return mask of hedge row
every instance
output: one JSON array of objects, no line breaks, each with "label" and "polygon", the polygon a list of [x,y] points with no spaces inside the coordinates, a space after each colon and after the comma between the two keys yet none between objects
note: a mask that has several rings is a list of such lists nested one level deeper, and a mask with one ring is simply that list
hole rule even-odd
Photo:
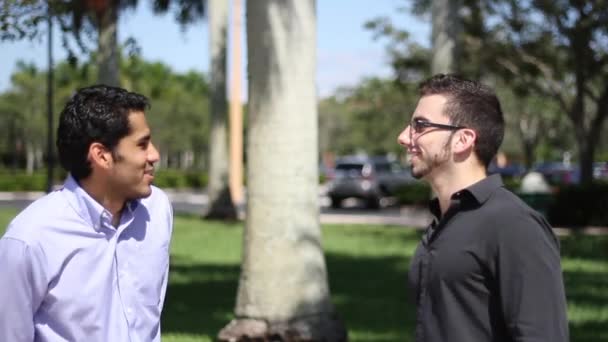
[{"label": "hedge row", "polygon": [[[590,186],[572,185],[563,185],[557,188],[554,194],[523,194],[516,192],[520,185],[515,182],[504,185],[517,194],[530,206],[543,214],[553,226],[581,227],[586,226],[608,226],[608,183],[596,183]],[[415,182],[402,187],[396,195],[401,205],[425,205],[431,196],[431,190],[427,183],[421,182]]]},{"label": "hedge row", "polygon": [[[184,171],[178,170],[164,169],[156,172],[155,177],[154,184],[159,187],[164,188],[186,188],[201,189],[207,187],[207,174],[199,171]],[[30,175],[23,173],[16,173],[8,171],[0,171],[0,191],[45,191],[47,179],[46,172],[36,172]],[[65,176],[64,172],[56,172],[57,177],[55,183],[61,184]]]},{"label": "hedge row", "polygon": [[560,187],[549,205],[547,214],[549,220],[553,225],[566,226],[608,226],[608,183],[598,183],[587,186],[583,186],[571,185]]},{"label": "hedge row", "polygon": [[46,189],[47,178],[46,173],[38,172],[34,173],[30,175],[23,173],[0,172],[0,191],[45,191]]},{"label": "hedge row", "polygon": [[198,189],[202,189],[206,187],[208,182],[208,178],[207,173],[200,171],[186,171],[170,169],[164,169],[156,172],[155,174],[154,185],[155,185],[161,188],[167,188],[180,189],[185,188]]}]

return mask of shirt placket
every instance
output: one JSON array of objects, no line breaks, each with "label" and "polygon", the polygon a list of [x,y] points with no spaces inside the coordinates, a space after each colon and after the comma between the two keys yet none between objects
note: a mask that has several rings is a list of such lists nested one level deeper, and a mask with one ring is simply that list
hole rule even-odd
[{"label": "shirt placket", "polygon": [[125,318],[129,327],[129,333],[130,341],[136,341],[137,339],[132,334],[135,328],[136,318],[136,305],[135,301],[136,281],[134,274],[134,270],[129,257],[128,246],[125,245],[129,243],[127,239],[121,239],[122,234],[129,228],[132,218],[128,218],[125,220],[121,220],[121,223],[117,229],[116,238],[116,245],[114,259],[116,266],[118,278],[117,285],[122,308]]},{"label": "shirt placket", "polygon": [[451,205],[444,215],[439,218],[435,217],[433,221],[426,230],[422,240],[423,253],[419,267],[419,279],[420,285],[419,302],[417,306],[417,316],[416,341],[426,341],[426,333],[423,328],[424,326],[422,323],[425,318],[426,310],[430,310],[430,305],[428,295],[429,281],[432,265],[431,259],[433,256],[433,243],[452,217],[456,214],[460,206],[459,194],[451,200]]}]

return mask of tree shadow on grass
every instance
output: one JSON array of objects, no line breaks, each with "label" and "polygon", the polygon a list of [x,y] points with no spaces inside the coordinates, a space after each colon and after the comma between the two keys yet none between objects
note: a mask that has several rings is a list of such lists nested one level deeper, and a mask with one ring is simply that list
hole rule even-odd
[{"label": "tree shadow on grass", "polygon": [[607,327],[608,323],[605,319],[604,321],[597,321],[587,322],[576,324],[570,323],[570,335],[571,337],[570,342],[593,342],[608,341],[608,331]]},{"label": "tree shadow on grass", "polygon": [[[580,271],[565,271],[564,278],[568,303],[571,308],[575,307],[575,311],[571,310],[571,314],[580,316],[578,317],[570,317],[570,330],[571,342],[585,342],[608,341],[608,316],[606,311],[608,302],[608,278],[605,272],[601,273]],[[602,314],[596,314],[599,312],[605,312]]]},{"label": "tree shadow on grass", "polygon": [[333,301],[337,311],[344,321],[348,329],[351,341],[410,341],[413,336],[415,319],[413,306],[408,299],[407,274],[407,267],[409,259],[399,256],[367,257],[359,257],[346,256],[342,254],[328,253],[326,256],[328,267]]},{"label": "tree shadow on grass", "polygon": [[585,235],[575,232],[572,235],[561,237],[560,242],[561,246],[560,247],[562,258],[582,258],[591,260],[602,261],[608,260],[608,236],[603,235],[599,236]]},{"label": "tree shadow on grass", "polygon": [[[410,341],[414,324],[413,307],[407,302],[406,267],[409,261],[401,257],[356,257],[340,254],[330,253],[326,255],[333,301],[337,311],[346,324],[353,341],[375,341],[379,342],[402,341]],[[163,333],[180,333],[207,336],[213,340],[221,328],[225,326],[233,316],[239,273],[238,265],[203,264],[184,260],[172,260],[170,280],[162,318]]]},{"label": "tree shadow on grass", "polygon": [[239,272],[239,266],[184,263],[177,262],[171,265],[170,281],[167,292],[162,318],[162,327],[163,333],[182,333],[202,335],[207,336],[213,340],[221,328],[228,323],[233,310],[238,282]]},{"label": "tree shadow on grass", "polygon": [[[407,271],[410,259],[404,255],[361,256],[329,251],[326,256],[332,299],[337,311],[345,322],[351,341],[389,342],[396,341],[412,341],[415,323],[414,306],[409,297],[407,282]],[[206,336],[213,340],[219,331],[232,318],[239,277],[239,265],[213,264],[173,258],[169,286],[163,314],[163,333],[182,333]],[[593,313],[604,310],[608,300],[608,280],[605,272],[591,272],[580,270],[564,271],[564,276],[569,305],[575,305],[588,313],[570,324],[571,342],[580,342],[608,340],[608,321],[603,314],[595,317]],[[562,239],[562,249],[564,257],[600,261],[606,261],[605,236],[596,241],[597,237],[572,236]],[[411,235],[406,240],[413,240]]]}]

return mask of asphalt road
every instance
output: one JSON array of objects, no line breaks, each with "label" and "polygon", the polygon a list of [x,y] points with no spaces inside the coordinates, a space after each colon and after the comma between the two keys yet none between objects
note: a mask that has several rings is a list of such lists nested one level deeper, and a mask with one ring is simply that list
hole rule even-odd
[{"label": "asphalt road", "polygon": [[[319,198],[320,208],[320,219],[322,223],[343,224],[359,224],[392,225],[420,228],[425,227],[430,220],[428,212],[424,209],[400,207],[386,203],[384,207],[378,210],[366,209],[358,200],[348,199],[344,202],[344,208],[334,209],[329,206],[329,199],[321,193]],[[205,193],[189,191],[176,191],[166,190],[173,205],[175,213],[181,213],[197,215],[208,205],[208,199]],[[22,209],[36,199],[45,194],[41,192],[22,192],[12,193],[8,192],[0,193],[0,207]]]}]

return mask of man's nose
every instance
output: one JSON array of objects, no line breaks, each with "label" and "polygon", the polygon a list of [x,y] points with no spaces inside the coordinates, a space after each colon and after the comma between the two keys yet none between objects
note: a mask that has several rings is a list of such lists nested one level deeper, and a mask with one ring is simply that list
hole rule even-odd
[{"label": "man's nose", "polygon": [[160,158],[160,155],[158,150],[157,149],[154,145],[155,144],[150,143],[150,147],[148,155],[148,158],[149,162],[153,163],[157,162]]},{"label": "man's nose", "polygon": [[400,145],[407,147],[409,147],[411,143],[410,125],[408,125],[399,135],[397,140]]}]

